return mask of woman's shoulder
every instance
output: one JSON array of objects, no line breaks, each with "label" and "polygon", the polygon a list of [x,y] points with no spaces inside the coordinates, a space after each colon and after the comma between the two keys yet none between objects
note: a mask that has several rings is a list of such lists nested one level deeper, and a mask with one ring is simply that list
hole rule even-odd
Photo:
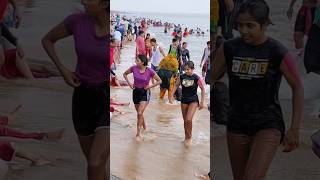
[{"label": "woman's shoulder", "polygon": [[225,46],[223,47],[231,47],[239,45],[240,42],[241,44],[241,40],[240,37],[236,37],[238,38],[235,38],[224,41],[223,45]]},{"label": "woman's shoulder", "polygon": [[130,68],[131,71],[133,71],[137,69],[138,68],[137,65],[132,65]]},{"label": "woman's shoulder", "polygon": [[285,46],[279,41],[269,37],[268,40],[268,45],[271,49],[272,54],[276,56],[280,56],[281,57],[277,57],[281,59],[286,53],[287,55],[288,50],[286,46]]},{"label": "woman's shoulder", "polygon": [[72,21],[73,23],[87,21],[91,19],[92,18],[88,15],[82,12],[78,13],[80,12],[76,13],[74,13],[70,15],[65,18],[65,21]]},{"label": "woman's shoulder", "polygon": [[200,76],[194,73],[192,76],[197,80],[201,79],[200,78]]}]

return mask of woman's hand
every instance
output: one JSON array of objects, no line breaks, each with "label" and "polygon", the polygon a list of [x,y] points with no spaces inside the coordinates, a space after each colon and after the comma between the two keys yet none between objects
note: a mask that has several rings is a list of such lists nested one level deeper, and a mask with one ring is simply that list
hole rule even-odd
[{"label": "woman's hand", "polygon": [[298,149],[299,143],[299,129],[294,129],[290,128],[287,132],[284,139],[284,143],[283,141],[284,148],[283,152],[290,152],[296,149],[297,147]]},{"label": "woman's hand", "polygon": [[134,84],[130,83],[129,82],[129,86],[131,89],[135,89],[135,88]]},{"label": "woman's hand", "polygon": [[146,90],[153,88],[152,87],[148,85],[143,88]]},{"label": "woman's hand", "polygon": [[287,16],[289,20],[291,20],[293,15],[293,7],[289,7],[289,9],[287,11]]},{"label": "woman's hand", "polygon": [[66,69],[65,68],[62,72],[63,77],[66,83],[72,87],[76,87],[80,86],[81,82],[79,78],[77,77],[76,76],[74,73]]}]

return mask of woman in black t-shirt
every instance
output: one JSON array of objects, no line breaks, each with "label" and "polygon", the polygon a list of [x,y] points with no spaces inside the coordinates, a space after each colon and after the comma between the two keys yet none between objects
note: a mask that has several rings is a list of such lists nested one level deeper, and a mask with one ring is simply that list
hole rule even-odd
[{"label": "woman in black t-shirt", "polygon": [[[284,148],[283,152],[290,152],[297,148],[299,144],[299,131],[302,112],[304,95],[302,83],[299,74],[287,49],[279,42],[265,35],[267,27],[270,23],[269,14],[269,8],[267,4],[264,0],[250,0],[242,4],[239,11],[238,20],[238,28],[240,33],[240,37],[225,42],[219,49],[213,64],[213,70],[212,79],[216,81],[226,68],[229,79],[229,84],[230,106],[227,125],[227,137],[229,153],[234,179],[239,180],[256,180],[264,178],[280,143],[283,142]],[[284,75],[292,90],[293,109],[291,126],[285,136],[285,128],[278,96],[282,75]]]},{"label": "woman in black t-shirt", "polygon": [[[177,78],[175,86],[172,94],[175,94],[175,92],[180,85],[181,83],[182,89],[181,108],[184,121],[185,138],[184,142],[186,146],[188,146],[192,144],[192,120],[198,106],[200,110],[204,108],[204,102],[205,92],[204,83],[203,81],[198,75],[194,74],[194,63],[191,61],[187,61],[184,66],[185,73],[181,75]],[[198,100],[197,90],[199,86],[201,90],[201,100],[199,104],[199,98]]]}]

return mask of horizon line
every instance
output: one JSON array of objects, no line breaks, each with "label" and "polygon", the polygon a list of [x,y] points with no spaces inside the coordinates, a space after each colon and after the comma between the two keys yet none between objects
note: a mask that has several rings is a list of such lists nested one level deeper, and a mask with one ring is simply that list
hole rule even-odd
[{"label": "horizon line", "polygon": [[[206,13],[195,13],[197,12],[192,13],[176,12],[164,12],[148,11],[134,11],[118,10],[111,10],[110,8],[111,13],[113,11],[117,12],[130,13],[154,13],[165,14],[169,14],[184,15],[207,15]],[[210,11],[208,14],[208,17],[210,16]]]}]

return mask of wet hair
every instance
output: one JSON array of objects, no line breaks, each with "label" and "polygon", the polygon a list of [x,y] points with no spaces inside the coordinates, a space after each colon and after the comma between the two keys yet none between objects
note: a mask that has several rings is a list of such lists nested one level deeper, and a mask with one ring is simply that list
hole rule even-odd
[{"label": "wet hair", "polygon": [[142,35],[144,32],[145,31],[139,31],[139,35]]},{"label": "wet hair", "polygon": [[143,62],[143,65],[146,66],[148,65],[148,60],[146,56],[144,55],[138,55],[138,59],[142,60],[140,61]]},{"label": "wet hair", "polygon": [[154,38],[153,38],[149,41],[152,42],[156,43],[156,39]]},{"label": "wet hair", "polygon": [[258,22],[261,26],[263,25],[267,25],[272,24],[270,17],[270,9],[268,5],[265,0],[247,0],[241,5],[238,13],[238,17],[241,14],[247,13],[254,18],[256,22]]},{"label": "wet hair", "polygon": [[172,42],[177,42],[177,40],[178,39],[174,38],[173,37]]},{"label": "wet hair", "polygon": [[187,67],[191,69],[194,69],[194,65],[193,61],[187,61],[184,66],[185,67]]}]

